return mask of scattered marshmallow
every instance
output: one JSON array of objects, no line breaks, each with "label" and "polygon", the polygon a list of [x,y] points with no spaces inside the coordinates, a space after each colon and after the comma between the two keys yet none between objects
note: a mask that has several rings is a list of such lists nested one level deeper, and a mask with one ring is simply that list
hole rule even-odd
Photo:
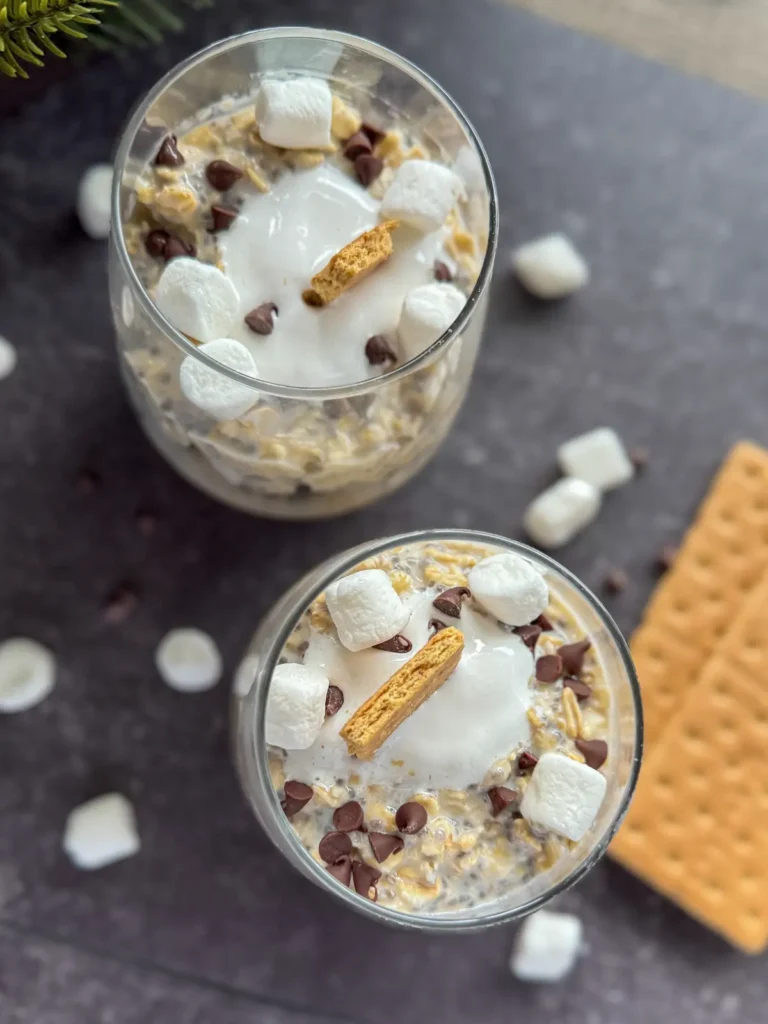
[{"label": "scattered marshmallow", "polygon": [[256,103],[256,117],[260,136],[266,142],[272,145],[290,149],[305,149],[329,147],[332,111],[332,95],[326,80],[305,77],[285,80],[265,80],[261,83]]},{"label": "scattered marshmallow", "polygon": [[289,750],[305,750],[313,744],[325,720],[325,703],[330,681],[325,674],[316,669],[298,663],[286,663],[277,666],[273,673],[268,695],[265,717],[265,735],[267,743]]},{"label": "scattered marshmallow", "polygon": [[400,633],[409,620],[410,614],[392,585],[387,573],[379,569],[357,571],[331,584],[326,591],[326,601],[330,615],[337,629],[340,642],[350,651],[357,652],[388,640]]},{"label": "scattered marshmallow", "polygon": [[521,626],[532,622],[545,610],[549,602],[549,591],[543,575],[533,563],[518,554],[508,552],[491,556],[481,561],[471,569],[468,575],[468,585],[474,598],[488,611],[503,623],[514,626]]},{"label": "scattered marshmallow", "polygon": [[17,354],[13,345],[4,337],[0,336],[0,380],[10,376],[17,364]]},{"label": "scattered marshmallow", "polygon": [[88,169],[79,182],[76,206],[77,215],[84,232],[92,238],[100,240],[108,237],[110,229],[111,211],[111,199],[113,172],[111,165],[105,164],[97,164]]},{"label": "scattered marshmallow", "polygon": [[237,317],[239,309],[239,295],[232,282],[216,267],[188,257],[178,257],[167,263],[155,290],[155,304],[164,317],[178,330],[199,342],[209,342],[225,336]]},{"label": "scattered marshmallow", "polygon": [[222,659],[217,646],[211,637],[204,632],[194,628],[178,628],[170,631],[159,644],[155,656],[156,667],[164,682],[172,688],[180,692],[200,692],[211,688],[219,681],[222,671]]},{"label": "scattered marshmallow", "polygon": [[572,971],[581,950],[583,932],[581,920],[574,915],[540,910],[525,919],[517,934],[510,960],[510,968],[514,976],[523,981],[538,982],[554,982],[562,980]]},{"label": "scattered marshmallow", "polygon": [[12,638],[0,644],[0,713],[15,713],[29,709],[44,700],[54,687],[56,675],[55,661],[52,652],[36,641],[25,638]]},{"label": "scattered marshmallow", "polygon": [[543,299],[556,299],[565,297],[583,288],[589,281],[589,268],[584,259],[565,235],[556,233],[533,240],[515,250],[512,255],[513,269],[525,288],[534,295]]},{"label": "scattered marshmallow", "polygon": [[562,472],[567,475],[587,481],[602,491],[614,489],[628,482],[634,475],[634,467],[619,435],[611,428],[601,427],[577,436],[562,444],[558,449],[557,456]]},{"label": "scattered marshmallow", "polygon": [[462,180],[448,167],[431,161],[413,159],[404,161],[397,170],[393,179],[382,200],[381,215],[387,219],[397,219],[425,233],[438,230],[445,222],[457,199],[463,192]]},{"label": "scattered marshmallow", "polygon": [[[235,419],[245,414],[254,404],[257,398],[256,392],[247,386],[232,380],[206,365],[194,356],[188,356],[182,362],[179,373],[179,383],[182,392],[191,403],[220,421]],[[223,365],[253,377],[257,377],[257,366],[249,350],[241,343],[233,339],[221,338],[199,346],[199,351],[206,353]]]},{"label": "scattered marshmallow", "polygon": [[73,810],[68,816],[63,839],[63,848],[77,868],[85,870],[96,870],[134,855],[140,850],[140,839],[137,831],[133,807],[126,797],[118,793],[109,793],[86,802]]},{"label": "scattered marshmallow", "polygon": [[520,804],[520,810],[524,818],[533,824],[550,830],[573,841],[579,841],[591,827],[602,803],[606,790],[606,778],[598,771],[563,754],[548,751],[539,758]]},{"label": "scattered marshmallow", "polygon": [[534,542],[543,548],[555,548],[567,543],[596,518],[601,504],[601,493],[592,483],[572,477],[564,477],[536,497],[527,508],[523,521],[524,527]]},{"label": "scattered marshmallow", "polygon": [[403,303],[398,328],[398,335],[407,358],[412,358],[434,343],[451,325],[458,316],[466,303],[466,295],[453,285],[446,283],[432,283],[411,289],[407,294]]}]

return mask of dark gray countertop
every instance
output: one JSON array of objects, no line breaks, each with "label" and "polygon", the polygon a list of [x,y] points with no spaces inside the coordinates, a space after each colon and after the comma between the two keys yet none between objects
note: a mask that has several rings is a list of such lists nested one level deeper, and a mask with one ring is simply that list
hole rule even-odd
[{"label": "dark gray countertop", "polygon": [[[19,348],[19,369],[0,386],[0,637],[30,634],[51,646],[59,659],[59,686],[43,706],[0,721],[0,1021],[4,1024],[215,1024],[415,1020],[614,1024],[763,1022],[768,991],[764,960],[747,960],[611,863],[604,863],[561,904],[583,915],[590,949],[574,976],[559,987],[522,987],[506,974],[511,928],[453,940],[398,934],[345,912],[284,865],[243,806],[227,757],[227,687],[194,697],[173,693],[154,674],[153,650],[167,628],[193,623],[216,636],[231,670],[261,613],[291,580],[332,551],[371,536],[425,526],[454,524],[517,534],[522,508],[552,472],[554,446],[575,432],[606,422],[653,453],[647,475],[608,499],[600,521],[561,554],[566,564],[595,586],[612,564],[627,568],[632,586],[610,604],[623,628],[632,629],[653,583],[652,561],[661,544],[678,538],[730,442],[742,436],[768,441],[765,245],[768,110],[758,103],[649,63],[487,0],[391,0],[389,4],[282,2],[278,17],[269,4],[222,1],[162,51],[97,64],[71,76],[0,128],[0,328]],[[253,520],[217,505],[179,480],[144,440],[126,404],[116,372],[105,284],[105,246],[81,237],[70,214],[77,181],[86,165],[107,157],[131,103],[161,72],[204,42],[243,28],[310,21],[368,34],[421,63],[453,92],[483,136],[497,174],[502,210],[501,245],[487,337],[469,400],[445,449],[413,484],[377,507],[341,520],[301,526]],[[143,842],[141,856],[97,873],[78,873],[59,849],[63,822],[72,805],[108,787],[121,789],[135,801]],[[512,244],[557,227],[569,232],[592,263],[593,284],[568,304],[545,306],[527,300],[509,279],[505,254]],[[140,607],[119,627],[102,621],[103,597],[124,578],[140,588]],[[135,525],[140,507],[158,515],[157,531],[147,539]],[[90,495],[76,485],[82,466],[99,473],[103,484]]]}]

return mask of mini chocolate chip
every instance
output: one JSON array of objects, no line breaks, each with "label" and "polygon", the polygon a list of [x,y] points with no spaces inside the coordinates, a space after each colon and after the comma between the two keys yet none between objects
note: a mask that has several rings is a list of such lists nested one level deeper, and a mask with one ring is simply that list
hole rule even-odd
[{"label": "mini chocolate chip", "polygon": [[592,697],[592,689],[584,682],[576,678],[570,677],[566,677],[563,682],[563,686],[572,690],[580,703]]},{"label": "mini chocolate chip", "polygon": [[563,665],[567,674],[573,676],[578,676],[583,666],[584,659],[586,652],[591,648],[591,641],[587,638],[574,643],[563,645],[558,649],[558,654],[562,660]]},{"label": "mini chocolate chip", "polygon": [[576,739],[574,744],[583,755],[588,766],[594,769],[599,769],[607,759],[608,753],[607,743],[603,740],[599,739],[588,740]]},{"label": "mini chocolate chip", "polygon": [[249,312],[244,318],[247,325],[252,331],[261,335],[268,335],[272,333],[274,326],[274,315],[278,313],[278,308],[276,304],[272,302],[264,302]]},{"label": "mini chocolate chip", "polygon": [[440,282],[451,282],[453,279],[453,275],[450,269],[445,262],[436,259],[433,270],[435,279]]},{"label": "mini chocolate chip", "polygon": [[370,154],[372,151],[372,142],[364,132],[361,130],[351,136],[346,142],[343,149],[344,156],[353,161],[362,154]]},{"label": "mini chocolate chip", "polygon": [[177,257],[187,257],[194,258],[196,255],[196,247],[191,243],[185,242],[176,235],[170,235],[164,247],[163,256],[166,262]]},{"label": "mini chocolate chip", "polygon": [[343,705],[344,701],[343,691],[338,686],[331,684],[328,688],[325,703],[325,717],[331,717],[337,713]]},{"label": "mini chocolate chip", "polygon": [[[352,867],[352,871],[354,886],[358,894],[365,896],[371,899],[375,902],[377,898],[375,885],[381,877],[381,872],[372,866],[362,861],[354,861]],[[373,896],[370,891],[373,887]]]},{"label": "mini chocolate chip", "polygon": [[379,644],[375,644],[374,648],[384,651],[401,654],[406,653],[412,650],[412,642],[402,635],[398,634],[392,638]]},{"label": "mini chocolate chip", "polygon": [[368,836],[372,851],[377,861],[382,862],[392,855],[401,851],[404,846],[404,841],[400,836],[378,832],[370,832]]},{"label": "mini chocolate chip", "polygon": [[238,213],[237,209],[220,204],[215,204],[211,206],[212,223],[214,232],[218,232],[228,229],[237,217]]},{"label": "mini chocolate chip", "polygon": [[383,168],[383,162],[380,158],[368,153],[363,153],[358,156],[354,162],[355,172],[360,183],[366,188],[370,186],[376,179],[380,175]]},{"label": "mini chocolate chip", "polygon": [[429,627],[432,631],[432,636],[443,629],[448,628],[447,624],[444,623],[439,620],[433,618],[429,620]]},{"label": "mini chocolate chip", "polygon": [[343,856],[334,863],[329,865],[326,870],[335,878],[345,886],[349,886],[352,874],[352,859],[348,856]]},{"label": "mini chocolate chip", "polygon": [[492,812],[492,816],[495,817],[517,800],[518,796],[517,792],[506,787],[500,786],[492,787],[488,790],[488,796],[491,804]]},{"label": "mini chocolate chip", "polygon": [[521,638],[527,647],[533,650],[542,632],[541,627],[533,624],[529,624],[513,628],[513,632]]},{"label": "mini chocolate chip", "polygon": [[536,662],[535,668],[536,680],[548,683],[554,682],[562,676],[563,672],[563,661],[559,654],[551,654],[539,657]]},{"label": "mini chocolate chip", "polygon": [[399,807],[396,813],[395,818],[396,826],[401,833],[408,834],[416,834],[426,825],[428,817],[426,809],[421,803],[414,801],[409,801]]},{"label": "mini chocolate chip", "polygon": [[659,572],[663,573],[672,568],[678,555],[678,548],[673,545],[665,545],[657,557],[656,562],[656,566]]},{"label": "mini chocolate chip", "polygon": [[206,168],[206,176],[208,181],[213,188],[219,191],[224,192],[228,190],[239,180],[243,177],[243,171],[227,161],[218,159],[208,164]]},{"label": "mini chocolate chip", "polygon": [[183,156],[178,149],[177,138],[173,133],[166,136],[161,144],[154,161],[155,165],[160,166],[176,167],[182,165],[185,161]]},{"label": "mini chocolate chip", "polygon": [[616,594],[623,592],[627,587],[629,580],[625,571],[619,568],[616,568],[609,571],[604,580],[604,586],[607,591],[611,593]]},{"label": "mini chocolate chip", "polygon": [[103,613],[104,620],[111,624],[119,624],[126,620],[138,605],[138,596],[134,587],[128,583],[121,583],[109,594],[106,600]]},{"label": "mini chocolate chip", "polygon": [[554,627],[551,621],[546,615],[542,613],[534,620],[532,624],[537,626],[544,632],[553,631]]},{"label": "mini chocolate chip", "polygon": [[649,461],[649,450],[643,446],[634,446],[629,453],[629,458],[637,472],[642,472],[647,468]]},{"label": "mini chocolate chip", "polygon": [[466,587],[459,586],[447,589],[437,596],[432,602],[434,607],[438,610],[452,618],[459,618],[461,613],[461,605],[463,599],[471,597],[471,591]]},{"label": "mini chocolate chip", "polygon": [[155,258],[164,257],[166,246],[171,237],[168,231],[161,229],[154,229],[148,233],[145,239],[145,248],[147,252],[151,257]]},{"label": "mini chocolate chip", "polygon": [[304,806],[312,799],[313,795],[312,787],[299,781],[293,780],[287,780],[284,784],[283,790],[285,798],[300,805],[297,809],[301,809]]},{"label": "mini chocolate chip", "polygon": [[327,863],[333,863],[337,861],[342,857],[351,853],[352,849],[352,841],[350,837],[346,832],[333,831],[324,835],[319,843],[318,850],[320,857]]},{"label": "mini chocolate chip", "polygon": [[362,806],[356,801],[349,801],[334,810],[332,818],[334,828],[340,832],[348,832],[360,830],[361,825],[363,824],[364,814]]},{"label": "mini chocolate chip", "polygon": [[524,751],[519,755],[517,763],[517,770],[520,772],[525,772],[533,769],[538,762],[538,758],[526,751]]},{"label": "mini chocolate chip", "polygon": [[397,363],[397,356],[384,335],[374,335],[367,340],[365,347],[365,355],[371,365],[380,365],[388,362]]},{"label": "mini chocolate chip", "polygon": [[376,145],[385,138],[386,132],[380,129],[379,129],[367,122],[363,122],[360,129],[369,140],[372,146]]}]

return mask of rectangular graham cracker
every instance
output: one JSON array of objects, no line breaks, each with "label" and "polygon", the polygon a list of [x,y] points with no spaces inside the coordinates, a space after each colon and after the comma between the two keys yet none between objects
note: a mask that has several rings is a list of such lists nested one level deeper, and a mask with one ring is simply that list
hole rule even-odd
[{"label": "rectangular graham cracker", "polygon": [[397,670],[350,718],[339,733],[346,742],[350,754],[364,760],[369,759],[402,722],[408,717],[445,682],[458,665],[464,646],[464,637],[460,630],[450,627],[439,631],[410,659]]},{"label": "rectangular graham cracker", "polygon": [[631,808],[609,851],[616,860],[746,953],[758,953],[768,945],[768,675],[768,573],[753,590],[675,716],[669,722],[661,741],[645,761]]}]

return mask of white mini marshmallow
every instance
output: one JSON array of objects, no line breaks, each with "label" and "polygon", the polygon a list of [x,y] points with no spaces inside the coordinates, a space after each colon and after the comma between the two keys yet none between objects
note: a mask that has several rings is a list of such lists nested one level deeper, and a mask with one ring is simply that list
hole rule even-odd
[{"label": "white mini marshmallow", "polygon": [[563,754],[548,751],[539,758],[520,804],[520,810],[524,818],[533,824],[550,830],[573,841],[579,841],[591,827],[599,810],[606,791],[606,778],[598,771]]},{"label": "white mini marshmallow", "polygon": [[109,236],[111,215],[111,198],[113,170],[110,164],[97,164],[86,171],[80,181],[78,188],[76,207],[77,215],[84,232],[94,239],[105,239]]},{"label": "white mini marshmallow", "polygon": [[379,569],[357,571],[331,584],[326,591],[326,602],[341,642],[348,650],[356,652],[389,640],[400,632],[408,622],[410,615],[394,588],[386,572]]},{"label": "white mini marshmallow", "polygon": [[589,279],[589,269],[584,259],[565,235],[556,233],[530,241],[513,252],[512,257],[513,268],[520,281],[529,292],[542,299],[557,299],[570,295],[585,286]]},{"label": "white mini marshmallow", "polygon": [[166,265],[155,291],[155,304],[164,317],[179,331],[200,342],[209,342],[225,336],[237,318],[239,307],[239,295],[232,282],[218,268],[187,257],[177,257]]},{"label": "white mini marshmallow", "polygon": [[524,527],[534,542],[543,548],[555,548],[567,543],[596,518],[601,505],[601,495],[599,490],[586,481],[571,477],[564,477],[539,495],[528,506],[523,521]]},{"label": "white mini marshmallow", "polygon": [[56,676],[56,668],[53,654],[45,647],[36,641],[25,638],[12,638],[0,644],[0,713],[14,713],[26,710],[41,702],[53,689]]},{"label": "white mini marshmallow", "polygon": [[12,344],[4,337],[0,336],[0,380],[10,376],[17,364],[17,355],[16,350]]},{"label": "white mini marshmallow", "polygon": [[482,193],[486,187],[482,162],[477,152],[471,147],[467,145],[460,149],[455,159],[453,168],[455,172],[463,182],[468,192]]},{"label": "white mini marshmallow", "polygon": [[457,287],[448,283],[432,283],[414,288],[407,293],[403,303],[398,326],[398,335],[407,358],[413,358],[432,344],[450,327],[465,305],[467,297]]},{"label": "white mini marshmallow", "polygon": [[244,698],[248,695],[255,679],[258,669],[260,661],[259,656],[255,654],[250,654],[245,656],[236,669],[233,680],[233,692],[237,697]]},{"label": "white mini marshmallow", "polygon": [[198,692],[210,689],[219,681],[222,671],[222,660],[218,647],[210,636],[204,632],[194,628],[180,628],[169,631],[159,645],[155,655],[156,667],[164,682],[173,689],[182,692]]},{"label": "white mini marshmallow", "polygon": [[474,598],[488,611],[503,623],[514,626],[521,626],[532,622],[545,610],[549,602],[549,591],[542,573],[527,559],[517,554],[509,552],[491,556],[479,562],[468,574],[468,585]]},{"label": "white mini marshmallow", "polygon": [[285,663],[276,667],[273,673],[268,694],[265,718],[265,735],[267,743],[289,750],[305,750],[313,744],[325,720],[325,704],[329,683],[327,676],[316,669],[298,663]]},{"label": "white mini marshmallow", "polygon": [[330,88],[325,80],[307,77],[284,80],[265,80],[261,83],[256,103],[256,117],[260,136],[266,142],[272,145],[290,149],[302,149],[321,148],[329,145],[332,111],[332,98]]},{"label": "white mini marshmallow", "polygon": [[556,982],[566,977],[574,967],[581,949],[583,932],[581,920],[574,915],[540,910],[525,919],[517,934],[510,960],[510,968],[514,976],[523,981],[536,982]]},{"label": "white mini marshmallow", "polygon": [[441,164],[426,160],[411,159],[403,162],[398,169],[382,200],[380,213],[383,217],[399,220],[425,233],[438,230],[445,222],[457,199],[463,192],[462,181],[451,169]]},{"label": "white mini marshmallow", "polygon": [[[220,421],[235,419],[245,414],[254,404],[259,396],[254,390],[229,378],[207,366],[194,356],[188,356],[182,362],[179,373],[179,382],[182,393],[195,406]],[[221,338],[199,346],[199,350],[209,355],[224,365],[255,378],[258,372],[256,364],[249,350],[241,343],[233,339]]]},{"label": "white mini marshmallow", "polygon": [[120,793],[109,793],[93,799],[74,809],[68,816],[63,839],[63,847],[75,866],[84,870],[93,870],[101,868],[136,854],[140,848],[140,839],[138,834],[132,804]]},{"label": "white mini marshmallow", "polygon": [[558,448],[557,457],[562,471],[565,475],[578,478],[592,484],[602,491],[611,490],[628,482],[634,475],[634,468],[621,439],[615,431],[608,427],[601,427],[575,437],[564,443]]}]

